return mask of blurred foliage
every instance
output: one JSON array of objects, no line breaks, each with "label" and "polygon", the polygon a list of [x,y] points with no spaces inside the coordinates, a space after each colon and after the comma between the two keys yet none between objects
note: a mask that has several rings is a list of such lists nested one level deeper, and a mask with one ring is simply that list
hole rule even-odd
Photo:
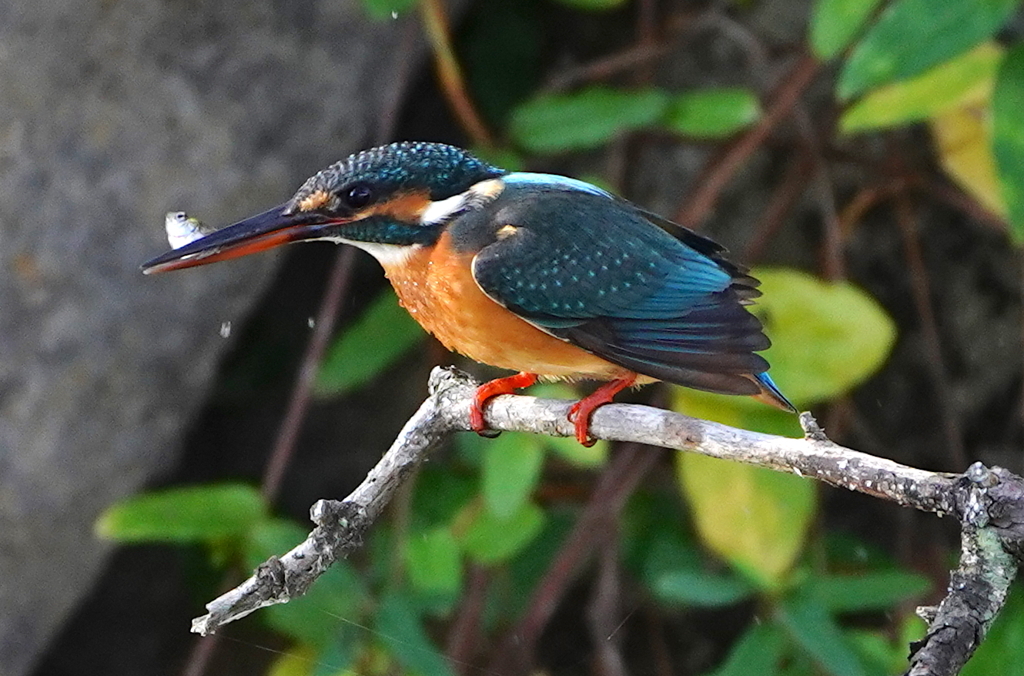
[{"label": "blurred foliage", "polygon": [[[620,549],[626,575],[643,590],[644,602],[662,613],[689,612],[696,608],[749,607],[751,620],[711,676],[829,674],[837,676],[879,676],[904,670],[908,643],[921,637],[925,626],[906,609],[932,590],[928,581],[851,538],[813,528],[819,516],[815,485],[802,478],[680,452],[674,481],[636,493],[622,515]],[[294,642],[272,669],[274,676],[413,673],[423,676],[452,674],[435,640],[464,595],[469,565],[489,573],[484,632],[496,632],[515,621],[578,514],[578,499],[561,498],[544,477],[547,464],[579,477],[602,467],[609,454],[607,442],[586,449],[574,441],[505,433],[493,441],[462,434],[449,461],[425,466],[414,480],[408,520],[375,524],[362,563],[339,562],[302,598],[258,612],[259,619]],[[1024,46],[995,40],[1020,0],[816,0],[808,18],[808,48],[819,61],[835,63],[838,127],[842,134],[876,134],[888,128],[924,123],[935,139],[937,158],[950,177],[985,208],[1007,218],[1014,240],[1024,240]],[[506,145],[481,151],[493,162],[519,170],[542,156],[595,149],[636,131],[658,131],[678,142],[727,140],[762,119],[761,97],[752,89],[732,87],[675,91],[663,86],[627,87],[611,81],[539,90],[544,39],[539,20],[551,7],[543,2],[504,0],[471,6],[458,44],[474,98],[489,121],[504,130]],[[877,302],[853,284],[824,282],[804,271],[756,269],[764,294],[755,307],[774,343],[766,354],[779,387],[802,409],[845,396],[882,367],[896,340],[896,326]],[[155,492],[114,505],[97,523],[97,533],[119,541],[197,543],[208,547],[214,565],[254,565],[302,540],[304,528],[273,516],[254,489],[237,485],[210,485]],[[423,333],[389,292],[378,297],[340,336],[321,367],[316,390],[321,397],[352,395],[420,343]],[[768,433],[800,436],[795,417],[751,400],[673,388],[670,406],[689,415]],[[1024,602],[1017,591],[964,674],[1024,673]],[[370,16],[384,19],[415,8],[415,0],[362,0]],[[564,11],[613,10],[629,5],[625,0],[560,0]],[[577,395],[566,385],[541,385],[532,394],[570,399]]]}]

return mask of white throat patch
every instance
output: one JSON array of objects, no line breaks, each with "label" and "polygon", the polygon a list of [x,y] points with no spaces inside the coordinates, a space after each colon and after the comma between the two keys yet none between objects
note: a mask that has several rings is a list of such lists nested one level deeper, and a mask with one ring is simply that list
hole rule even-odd
[{"label": "white throat patch", "polygon": [[337,241],[352,245],[373,255],[385,269],[395,266],[403,265],[416,251],[420,249],[423,245],[403,245],[347,240],[339,238]]}]

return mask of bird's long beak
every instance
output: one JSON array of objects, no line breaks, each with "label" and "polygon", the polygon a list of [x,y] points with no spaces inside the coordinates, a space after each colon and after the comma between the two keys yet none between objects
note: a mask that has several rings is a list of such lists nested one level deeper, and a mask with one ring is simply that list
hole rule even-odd
[{"label": "bird's long beak", "polygon": [[143,264],[142,271],[147,274],[182,269],[235,258],[262,251],[287,243],[322,237],[324,226],[334,223],[321,215],[307,212],[288,213],[287,204],[283,204],[219,230],[179,248],[167,252]]}]

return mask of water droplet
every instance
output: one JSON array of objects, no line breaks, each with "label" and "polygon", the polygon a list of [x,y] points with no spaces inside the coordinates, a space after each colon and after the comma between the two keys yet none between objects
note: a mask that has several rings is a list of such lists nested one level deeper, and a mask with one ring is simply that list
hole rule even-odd
[{"label": "water droplet", "polygon": [[398,16],[398,12],[396,11],[392,11],[391,13],[391,17],[393,20],[397,20]]},{"label": "water droplet", "polygon": [[232,328],[232,324],[230,320],[226,321],[223,321],[220,326],[219,333],[222,338],[227,338],[230,336]]},{"label": "water droplet", "polygon": [[308,328],[313,329],[316,325],[316,321],[315,317],[312,317],[312,316],[307,318],[307,324]]}]

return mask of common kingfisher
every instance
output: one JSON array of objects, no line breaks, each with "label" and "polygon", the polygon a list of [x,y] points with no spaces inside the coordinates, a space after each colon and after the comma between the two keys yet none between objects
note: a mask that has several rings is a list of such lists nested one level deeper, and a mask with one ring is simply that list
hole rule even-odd
[{"label": "common kingfisher", "polygon": [[479,386],[471,410],[471,428],[485,433],[484,408],[490,398],[532,385],[539,379],[605,381],[596,391],[573,405],[569,415],[580,443],[591,444],[588,428],[591,413],[624,389],[661,380],[711,392],[750,396],[787,411],[796,411],[768,376],[768,362],[758,353],[770,345],[759,320],[747,308],[759,294],[757,280],[724,257],[725,249],[715,242],[645,210],[594,185],[558,175],[505,171],[453,146],[426,142],[399,142],[356,153],[309,178],[288,202],[174,249],[142,265],[146,274],[174,270],[230,259],[291,242],[321,240],[351,244],[372,254],[382,265],[405,309],[446,347],[483,363],[519,372]]}]

